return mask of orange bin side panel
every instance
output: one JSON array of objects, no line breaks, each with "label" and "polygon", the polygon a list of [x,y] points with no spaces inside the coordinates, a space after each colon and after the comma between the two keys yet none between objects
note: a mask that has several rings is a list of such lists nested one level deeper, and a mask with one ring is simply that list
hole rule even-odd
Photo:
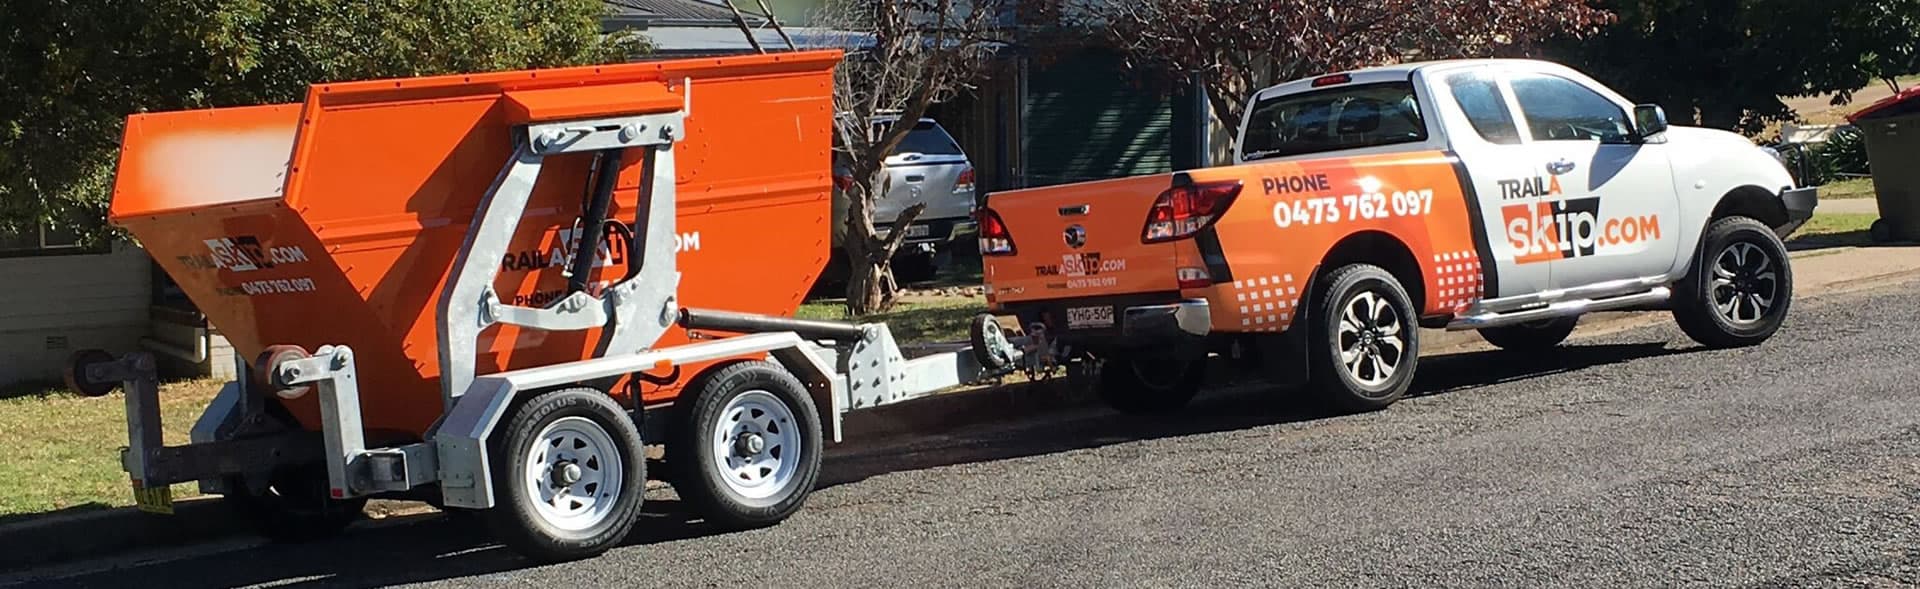
[{"label": "orange bin side panel", "polygon": [[[782,315],[793,314],[829,255],[832,74],[839,52],[806,52],[314,86],[305,105],[138,115],[130,121],[112,217],[137,237],[242,354],[257,355],[268,345],[349,345],[356,349],[365,422],[370,431],[417,438],[440,413],[436,312],[440,292],[482,197],[513,152],[517,122],[533,115],[507,96],[554,96],[552,89],[597,88],[608,92],[571,92],[545,106],[596,118],[617,110],[658,111],[670,98],[676,106],[691,97],[685,140],[675,145],[680,305]],[[543,307],[565,292],[561,268],[572,252],[572,229],[588,189],[591,154],[547,157],[496,284],[504,302]],[[288,149],[237,170],[253,181],[268,171],[284,177],[284,189],[249,198],[228,196],[257,190],[232,190],[201,200],[159,193],[152,182],[126,173],[177,135],[215,136],[213,153],[244,160],[234,129],[298,126]],[[535,332],[499,325],[482,335],[480,374],[587,358],[600,332]],[[610,217],[632,225],[639,201],[642,152],[630,151],[624,159]],[[596,289],[624,276],[630,244],[617,239],[601,250]],[[317,429],[318,408],[310,396],[288,406],[308,427]],[[644,388],[647,402],[671,401],[679,386]],[[685,344],[684,334],[672,332],[659,345]],[[607,95],[632,94],[625,107],[609,102]],[[192,193],[204,187],[185,183],[169,190]],[[686,366],[688,379],[703,367]]]}]

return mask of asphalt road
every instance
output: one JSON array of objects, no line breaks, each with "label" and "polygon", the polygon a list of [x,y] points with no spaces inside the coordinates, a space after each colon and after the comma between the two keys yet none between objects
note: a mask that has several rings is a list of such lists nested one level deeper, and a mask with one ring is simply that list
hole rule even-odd
[{"label": "asphalt road", "polygon": [[1421,365],[1417,396],[1377,414],[1331,418],[1302,412],[1298,403],[1269,392],[1206,395],[1186,415],[1156,420],[1125,419],[1092,408],[962,429],[903,445],[849,449],[829,458],[823,487],[802,513],[774,529],[718,534],[690,520],[667,495],[654,502],[631,544],[592,561],[531,568],[469,526],[440,519],[362,531],[323,544],[253,548],[35,581],[36,586],[136,587],[281,585],[937,587],[1140,586],[1581,586],[1585,587],[1920,586],[1920,281],[1866,292],[1799,302],[1781,334],[1763,347],[1703,352],[1668,324],[1583,338],[1544,360],[1481,352],[1427,358]]}]

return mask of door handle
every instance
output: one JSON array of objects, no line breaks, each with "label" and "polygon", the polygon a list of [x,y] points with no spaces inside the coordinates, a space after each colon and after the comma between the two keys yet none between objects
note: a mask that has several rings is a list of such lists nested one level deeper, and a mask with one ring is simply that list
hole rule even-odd
[{"label": "door handle", "polygon": [[1566,174],[1573,171],[1576,167],[1575,162],[1564,159],[1547,163],[1547,169],[1550,174],[1558,176]]}]

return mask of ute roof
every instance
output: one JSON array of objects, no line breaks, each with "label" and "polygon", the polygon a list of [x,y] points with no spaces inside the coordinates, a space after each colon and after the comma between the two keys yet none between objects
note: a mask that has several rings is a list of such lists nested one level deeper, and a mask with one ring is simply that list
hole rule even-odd
[{"label": "ute roof", "polygon": [[1444,67],[1522,63],[1531,64],[1543,64],[1552,63],[1539,60],[1503,58],[1477,58],[1465,59],[1428,60],[1376,66],[1327,73],[1285,82],[1264,88],[1254,95],[1255,99],[1276,94],[1291,94],[1311,89],[1313,80],[1325,77],[1344,74],[1353,77],[1353,83],[1372,83],[1406,79],[1419,71]]}]

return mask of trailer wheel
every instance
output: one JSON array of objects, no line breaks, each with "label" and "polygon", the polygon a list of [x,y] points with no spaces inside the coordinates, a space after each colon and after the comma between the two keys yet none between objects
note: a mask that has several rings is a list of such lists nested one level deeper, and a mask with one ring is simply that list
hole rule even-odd
[{"label": "trailer wheel", "polygon": [[329,496],[329,484],[325,467],[322,463],[282,468],[270,476],[265,487],[256,493],[249,490],[245,482],[236,477],[229,481],[230,493],[223,496],[223,501],[252,523],[260,534],[272,540],[283,542],[302,542],[316,540],[336,535],[353,523],[363,518],[367,498],[334,499]]},{"label": "trailer wheel", "polygon": [[674,476],[672,482],[678,494],[711,523],[724,528],[737,529],[774,525],[800,510],[817,481],[823,447],[820,419],[806,389],[793,375],[776,365],[759,361],[737,363],[708,372],[695,381],[683,397],[666,452]]},{"label": "trailer wheel", "polygon": [[1122,413],[1136,415],[1161,414],[1179,410],[1187,405],[1197,394],[1205,379],[1205,356],[1175,354],[1135,353],[1113,355],[1097,360],[1096,392],[1107,405]]},{"label": "trailer wheel", "polygon": [[1326,404],[1344,413],[1380,410],[1397,401],[1409,389],[1418,362],[1419,334],[1414,308],[1404,288],[1394,276],[1376,265],[1352,264],[1331,271],[1312,303],[1308,334],[1312,387]]},{"label": "trailer wheel", "polygon": [[601,391],[589,388],[571,388],[541,394],[521,404],[507,421],[503,433],[493,439],[493,478],[497,505],[485,513],[488,526],[501,541],[514,550],[538,561],[563,561],[599,555],[622,541],[639,517],[645,488],[645,454],[640,435],[627,412]]}]

